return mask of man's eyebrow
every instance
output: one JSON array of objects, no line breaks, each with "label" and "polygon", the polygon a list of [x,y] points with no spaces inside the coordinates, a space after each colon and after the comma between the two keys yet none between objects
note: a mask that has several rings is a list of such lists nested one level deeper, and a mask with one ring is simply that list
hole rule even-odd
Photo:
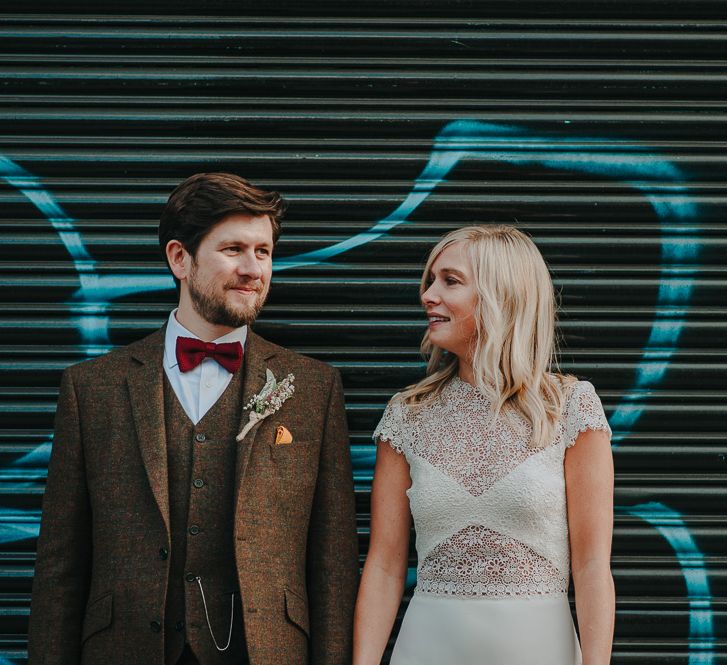
[{"label": "man's eyebrow", "polygon": [[223,238],[219,241],[218,246],[240,246],[244,245],[272,247],[274,244],[266,240],[262,240],[250,242],[243,241],[238,239],[226,238],[228,239]]}]

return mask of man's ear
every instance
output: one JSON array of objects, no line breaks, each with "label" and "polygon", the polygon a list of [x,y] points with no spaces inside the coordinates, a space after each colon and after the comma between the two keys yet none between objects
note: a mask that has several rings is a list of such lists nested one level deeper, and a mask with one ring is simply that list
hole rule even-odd
[{"label": "man's ear", "polygon": [[179,240],[173,239],[168,242],[165,249],[168,263],[172,272],[176,278],[181,281],[188,278],[191,261],[191,256]]}]

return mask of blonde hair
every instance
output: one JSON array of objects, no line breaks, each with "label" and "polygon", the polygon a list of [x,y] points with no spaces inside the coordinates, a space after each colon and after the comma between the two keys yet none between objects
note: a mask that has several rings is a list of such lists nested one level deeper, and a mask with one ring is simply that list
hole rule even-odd
[{"label": "blonde hair", "polygon": [[[532,426],[531,447],[544,447],[553,441],[556,423],[561,414],[564,385],[575,379],[558,373],[555,346],[555,295],[549,272],[542,255],[529,237],[512,226],[469,226],[447,233],[432,250],[426,264],[420,287],[420,296],[429,288],[429,277],[433,263],[446,247],[461,242],[474,276],[474,287],[478,296],[474,313],[475,335],[472,345],[472,366],[477,387],[493,404],[493,419],[515,408]],[[427,377],[401,392],[401,400],[410,405],[422,404],[438,395],[449,381],[458,373],[459,357],[432,344],[428,330],[421,343],[422,354],[428,359]]]}]

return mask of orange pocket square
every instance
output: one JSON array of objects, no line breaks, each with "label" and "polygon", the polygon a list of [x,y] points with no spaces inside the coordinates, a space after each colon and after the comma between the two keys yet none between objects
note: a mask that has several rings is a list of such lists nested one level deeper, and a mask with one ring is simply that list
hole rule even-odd
[{"label": "orange pocket square", "polygon": [[280,445],[291,444],[293,440],[291,432],[285,427],[281,425],[277,427],[276,432],[275,444]]}]

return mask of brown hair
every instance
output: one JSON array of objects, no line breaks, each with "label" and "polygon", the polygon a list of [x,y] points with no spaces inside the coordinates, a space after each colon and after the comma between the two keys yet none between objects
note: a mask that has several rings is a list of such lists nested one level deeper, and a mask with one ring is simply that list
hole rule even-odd
[{"label": "brown hair", "polygon": [[267,215],[271,221],[274,243],[278,241],[281,231],[280,220],[287,204],[279,193],[258,188],[239,176],[227,173],[198,173],[188,178],[178,185],[171,194],[161,215],[158,233],[162,255],[166,262],[166,247],[169,241],[177,239],[194,258],[201,242],[214,226],[230,214]]}]

